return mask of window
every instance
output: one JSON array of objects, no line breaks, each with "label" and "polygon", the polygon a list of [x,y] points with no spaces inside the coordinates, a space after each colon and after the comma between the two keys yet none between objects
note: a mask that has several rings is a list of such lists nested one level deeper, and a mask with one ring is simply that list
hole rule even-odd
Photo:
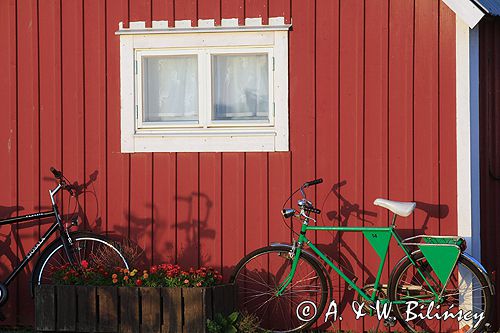
[{"label": "window", "polygon": [[246,19],[246,26],[237,26],[237,19],[222,20],[222,25],[215,27],[212,20],[200,20],[197,28],[192,28],[184,21],[176,21],[176,28],[168,28],[166,22],[153,22],[153,28],[145,28],[143,22],[131,22],[129,28],[119,28],[121,48],[121,126],[122,152],[229,151],[288,151],[288,30],[290,26],[284,24],[283,18],[270,18],[270,25],[262,26],[259,19]]}]

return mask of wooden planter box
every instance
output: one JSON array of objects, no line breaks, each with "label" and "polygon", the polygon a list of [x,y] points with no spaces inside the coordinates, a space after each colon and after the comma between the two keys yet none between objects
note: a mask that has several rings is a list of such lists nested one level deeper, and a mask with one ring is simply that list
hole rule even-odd
[{"label": "wooden planter box", "polygon": [[206,288],[159,288],[137,287],[102,287],[80,286],[58,286],[46,285],[37,287],[35,291],[36,332],[122,332],[137,333],[141,332],[174,333],[189,333],[206,332],[206,320],[218,313],[228,315],[235,310],[236,290],[235,285],[223,285]]}]

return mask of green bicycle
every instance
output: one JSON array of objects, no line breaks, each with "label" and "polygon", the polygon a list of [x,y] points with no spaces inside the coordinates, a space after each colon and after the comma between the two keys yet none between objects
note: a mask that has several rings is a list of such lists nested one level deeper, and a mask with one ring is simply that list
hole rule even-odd
[{"label": "green bicycle", "polygon": [[[358,292],[360,308],[367,314],[383,318],[385,326],[394,326],[397,320],[408,332],[483,332],[487,327],[495,291],[486,271],[480,263],[465,252],[466,244],[464,239],[456,236],[435,236],[421,235],[403,239],[397,233],[395,224],[397,216],[408,217],[417,205],[413,202],[399,202],[382,199],[375,200],[374,204],[385,208],[393,212],[392,225],[384,227],[312,226],[309,222],[316,222],[310,213],[320,214],[319,210],[308,200],[304,191],[307,187],[321,183],[321,178],[303,184],[294,194],[300,190],[302,197],[298,202],[299,210],[283,209],[284,218],[299,218],[302,224],[298,240],[292,244],[276,244],[255,250],[243,258],[234,269],[231,279],[238,287],[238,302],[241,310],[257,317],[262,331],[283,332],[298,332],[311,327],[324,312],[328,297],[332,297],[333,286],[324,261],[346,284],[348,289]],[[356,278],[349,277],[305,235],[309,231],[327,231],[361,233],[368,241],[380,258],[380,263],[374,283],[363,287],[356,285]],[[381,277],[392,237],[405,254],[392,270],[388,284],[381,284]],[[313,253],[304,249],[307,245]]]}]

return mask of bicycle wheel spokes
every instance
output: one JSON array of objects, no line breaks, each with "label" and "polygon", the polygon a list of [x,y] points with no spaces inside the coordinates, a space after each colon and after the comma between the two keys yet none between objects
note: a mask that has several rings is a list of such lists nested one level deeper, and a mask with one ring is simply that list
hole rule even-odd
[{"label": "bicycle wheel spokes", "polygon": [[319,315],[321,305],[326,301],[326,283],[320,269],[301,257],[298,262],[296,271],[289,285],[279,294],[280,287],[287,278],[290,272],[293,260],[288,251],[279,250],[270,248],[270,249],[246,258],[239,265],[234,281],[238,285],[239,303],[240,310],[256,316],[260,322],[260,327],[264,330],[279,332],[294,332],[309,326],[311,320],[315,320]]},{"label": "bicycle wheel spokes", "polygon": [[82,269],[93,270],[101,270],[108,273],[116,267],[123,268],[128,268],[127,262],[116,246],[112,242],[98,235],[78,235],[73,238],[72,255],[74,261],[72,266],[69,261],[63,246],[59,240],[43,252],[35,269],[33,285],[42,284],[50,284],[55,282],[64,283],[65,279],[69,281],[74,274],[78,274]]},{"label": "bicycle wheel spokes", "polygon": [[396,312],[402,321],[406,322],[407,328],[414,332],[475,332],[486,320],[489,289],[481,275],[471,263],[461,258],[456,264],[446,285],[442,285],[435,273],[426,262],[425,257],[421,256],[416,260],[425,278],[417,271],[413,265],[407,265],[396,278],[396,288],[394,297],[396,301],[405,301],[406,304],[395,304]]}]

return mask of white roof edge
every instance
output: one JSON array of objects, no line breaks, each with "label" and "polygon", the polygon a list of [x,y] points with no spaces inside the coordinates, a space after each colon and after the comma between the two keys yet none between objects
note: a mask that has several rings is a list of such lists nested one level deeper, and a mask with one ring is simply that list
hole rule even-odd
[{"label": "white roof edge", "polygon": [[473,29],[482,18],[486,14],[482,10],[475,5],[475,4],[468,0],[443,0],[444,3],[451,9],[468,25],[470,29]]}]

